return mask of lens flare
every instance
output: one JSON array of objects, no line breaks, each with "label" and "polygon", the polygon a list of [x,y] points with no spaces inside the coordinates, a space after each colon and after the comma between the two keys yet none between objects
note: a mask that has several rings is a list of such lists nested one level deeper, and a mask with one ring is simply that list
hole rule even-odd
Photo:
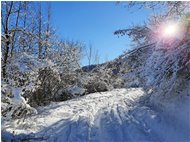
[{"label": "lens flare", "polygon": [[164,24],[162,33],[163,37],[169,38],[174,37],[175,37],[178,31],[178,25],[176,24],[170,23],[165,25]]},{"label": "lens flare", "polygon": [[176,25],[169,25],[165,27],[163,33],[164,35],[169,36],[173,36],[176,32],[176,28],[177,30]]}]

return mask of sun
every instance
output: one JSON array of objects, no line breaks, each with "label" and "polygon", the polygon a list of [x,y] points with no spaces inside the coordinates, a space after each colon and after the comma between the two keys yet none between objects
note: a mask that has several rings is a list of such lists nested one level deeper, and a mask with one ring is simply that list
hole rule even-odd
[{"label": "sun", "polygon": [[177,35],[178,29],[178,25],[174,23],[167,23],[169,24],[165,24],[163,27],[162,33],[163,37],[169,38],[174,37]]}]

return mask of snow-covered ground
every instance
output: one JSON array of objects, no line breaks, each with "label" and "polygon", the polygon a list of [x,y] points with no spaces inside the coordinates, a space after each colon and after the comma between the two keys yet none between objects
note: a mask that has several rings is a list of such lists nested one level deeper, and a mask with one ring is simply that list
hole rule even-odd
[{"label": "snow-covered ground", "polygon": [[[38,109],[39,113],[38,114],[27,118],[4,123],[2,137],[7,141],[11,139],[15,141],[20,139],[33,141],[66,142],[84,142],[88,141],[109,142],[120,142],[127,141],[140,142],[144,141],[169,142],[185,142],[190,140],[190,130],[189,126],[179,125],[181,124],[171,117],[170,112],[158,109],[150,105],[150,103],[146,103],[148,97],[142,88],[132,88],[130,89],[116,89],[112,91],[101,93],[96,93],[60,103],[52,103],[51,105],[44,107]],[[188,113],[185,115],[190,118]]]}]

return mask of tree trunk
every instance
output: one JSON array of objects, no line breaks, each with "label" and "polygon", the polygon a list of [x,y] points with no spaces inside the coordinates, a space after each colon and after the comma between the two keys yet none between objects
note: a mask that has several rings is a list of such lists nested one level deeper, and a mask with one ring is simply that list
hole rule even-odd
[{"label": "tree trunk", "polygon": [[[6,76],[6,66],[8,58],[9,51],[9,47],[10,43],[9,40],[7,40],[6,43],[5,47],[6,47],[5,53],[4,55],[3,68],[2,70],[3,76],[4,79]],[[9,38],[9,37],[10,36],[6,35],[6,39],[10,39]]]},{"label": "tree trunk", "polygon": [[[18,27],[18,23],[20,15],[21,6],[21,2],[19,2],[19,7],[17,13],[16,21],[15,26],[17,30]],[[10,53],[12,58],[13,54],[13,50],[15,46],[15,38],[16,30],[13,34],[12,39],[11,48],[11,52]]]},{"label": "tree trunk", "polygon": [[42,50],[42,40],[41,42],[42,38],[41,40],[42,25],[42,15],[41,8],[41,4],[40,2],[39,11],[39,16],[38,27],[39,25],[38,32],[38,43],[39,53],[38,58],[41,58]]},{"label": "tree trunk", "polygon": [[5,46],[5,50],[3,63],[2,70],[3,78],[7,77],[6,76],[6,68],[9,52],[10,39],[9,30],[9,20],[10,16],[13,6],[13,0],[10,4],[10,5],[9,9],[8,6],[6,7],[7,13],[5,21],[5,27],[4,32],[6,39]]}]

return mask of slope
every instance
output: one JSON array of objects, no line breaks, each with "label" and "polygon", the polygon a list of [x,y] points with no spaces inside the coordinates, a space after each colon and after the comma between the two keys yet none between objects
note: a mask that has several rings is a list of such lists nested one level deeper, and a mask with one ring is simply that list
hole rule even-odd
[{"label": "slope", "polygon": [[186,127],[177,124],[175,120],[171,121],[171,113],[158,110],[152,106],[146,104],[149,95],[146,95],[142,88],[133,88],[129,89],[118,89],[108,92],[91,94],[83,97],[59,103],[53,103],[48,106],[39,108],[38,110],[39,114],[23,119],[5,123],[3,129],[2,138],[6,141],[14,140],[15,141],[23,140],[38,141],[55,141],[60,142],[73,141],[77,142],[94,141],[107,142],[136,141],[188,141],[190,138]]}]

